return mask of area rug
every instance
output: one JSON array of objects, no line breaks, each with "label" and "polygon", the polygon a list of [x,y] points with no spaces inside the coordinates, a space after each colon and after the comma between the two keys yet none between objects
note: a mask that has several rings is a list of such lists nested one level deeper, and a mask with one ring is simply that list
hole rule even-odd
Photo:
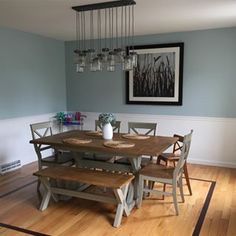
[{"label": "area rug", "polygon": [[[99,203],[78,199],[73,199],[67,202],[58,203],[59,205],[52,203],[48,210],[43,213],[37,210],[36,206],[37,198],[36,194],[22,203],[26,206],[26,211],[32,213],[32,220],[35,216],[35,220],[30,223],[23,223],[29,221],[29,215],[22,214],[21,218],[14,221],[7,220],[9,215],[20,214],[14,206],[2,214],[0,213],[0,235],[37,235],[41,236],[50,235],[92,235],[103,235],[102,232],[106,232],[106,235],[126,235],[128,231],[130,235],[191,235],[195,236],[199,235],[211,200],[215,189],[216,182],[202,179],[191,178],[191,183],[193,191],[193,196],[188,196],[188,190],[186,186],[184,190],[185,196],[185,203],[179,203],[180,212],[180,216],[175,216],[174,206],[171,197],[165,197],[165,200],[160,200],[156,197],[152,196],[144,200],[141,209],[134,209],[129,217],[124,217],[120,228],[116,229],[111,226],[114,215],[114,211],[113,206],[107,206],[107,204]],[[9,201],[19,201],[25,197],[29,192],[36,191],[36,180],[33,181],[1,195],[0,196],[0,204]],[[53,213],[60,217],[64,218],[67,211],[73,211],[74,215],[69,215],[67,225],[62,229],[65,231],[60,231],[61,223],[60,221],[49,229],[40,222],[42,213],[47,218]],[[97,230],[99,225],[103,225],[102,230]],[[73,209],[71,204],[76,204],[76,207]],[[83,230],[80,229],[82,224]],[[93,205],[91,210],[91,205]]]}]

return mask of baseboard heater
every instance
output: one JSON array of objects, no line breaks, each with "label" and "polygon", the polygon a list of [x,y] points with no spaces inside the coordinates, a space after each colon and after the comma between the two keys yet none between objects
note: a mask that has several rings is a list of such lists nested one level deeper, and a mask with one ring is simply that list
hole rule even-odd
[{"label": "baseboard heater", "polygon": [[3,164],[0,165],[0,174],[2,175],[6,173],[17,169],[21,167],[21,161],[19,160],[14,161],[9,163]]}]

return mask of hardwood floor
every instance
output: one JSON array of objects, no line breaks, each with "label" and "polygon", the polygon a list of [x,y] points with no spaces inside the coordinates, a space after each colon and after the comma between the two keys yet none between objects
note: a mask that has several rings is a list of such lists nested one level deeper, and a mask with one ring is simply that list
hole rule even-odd
[{"label": "hardwood floor", "polygon": [[[37,169],[36,162],[23,167],[19,170],[0,177],[0,235],[8,236],[29,235],[91,235],[89,236],[98,235],[160,235],[192,235],[194,231],[196,236],[198,234],[196,228],[200,226],[200,235],[236,235],[236,169],[193,165],[188,165],[193,192],[193,196],[189,196],[187,186],[185,186],[185,203],[179,203],[180,211],[180,215],[176,217],[171,197],[166,197],[165,200],[158,200],[156,196],[152,196],[143,201],[143,206],[139,209],[134,209],[129,217],[123,217],[121,227],[117,229],[112,227],[112,223],[114,218],[114,205],[99,203],[91,201],[73,198],[67,201],[61,201],[57,203],[51,201],[47,210],[41,213],[37,208],[40,202],[36,191],[36,178],[31,174]],[[8,225],[19,227],[15,230]],[[210,204],[207,211],[207,199]],[[212,191],[213,193],[212,198],[208,199]],[[217,181],[214,189],[214,181]],[[204,218],[203,225],[200,224]]]}]

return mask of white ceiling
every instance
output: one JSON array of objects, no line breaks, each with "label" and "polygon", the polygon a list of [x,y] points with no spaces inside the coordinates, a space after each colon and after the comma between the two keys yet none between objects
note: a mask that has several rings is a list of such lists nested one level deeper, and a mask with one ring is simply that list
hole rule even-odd
[{"label": "white ceiling", "polygon": [[[236,0],[136,0],[135,19],[136,24],[135,35],[141,35],[161,33],[185,31],[236,26]],[[107,1],[105,0],[0,0],[0,26],[16,29],[66,41],[75,39],[75,12],[70,8],[73,6],[101,2]]]}]

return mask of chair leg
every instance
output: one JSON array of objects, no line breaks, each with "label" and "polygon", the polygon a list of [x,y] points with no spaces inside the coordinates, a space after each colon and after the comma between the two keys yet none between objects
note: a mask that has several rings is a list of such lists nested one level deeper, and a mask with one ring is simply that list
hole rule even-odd
[{"label": "chair leg", "polygon": [[186,181],[190,195],[192,195],[192,191],[191,187],[188,173],[186,161],[183,168],[184,169],[184,173]]},{"label": "chair leg", "polygon": [[155,182],[153,181],[148,181],[148,188],[152,190],[154,187]]},{"label": "chair leg", "polygon": [[[143,186],[146,188],[148,185],[148,181],[146,180],[142,180],[144,181]],[[145,198],[145,195],[144,196]],[[146,194],[146,196],[147,196],[147,195]]]},{"label": "chair leg", "polygon": [[179,185],[181,198],[183,203],[184,203],[185,199],[184,200],[183,186],[182,175],[179,180]]},{"label": "chair leg", "polygon": [[[145,179],[143,184],[144,188],[149,188],[150,184],[150,181],[146,180]],[[149,197],[150,195],[150,193],[149,192],[145,192],[144,194],[143,192],[143,198]]]},{"label": "chair leg", "polygon": [[173,161],[173,166],[176,167],[176,163],[177,162]]},{"label": "chair leg", "polygon": [[[167,191],[166,190],[166,184],[164,184],[163,187],[163,192]],[[165,195],[162,195],[161,201],[162,200],[166,199],[165,198]],[[165,162],[166,166],[168,166],[168,161]]]},{"label": "chair leg", "polygon": [[176,215],[179,215],[178,205],[177,198],[177,183],[176,180],[173,184],[173,188],[172,192],[174,205],[176,213]]},{"label": "chair leg", "polygon": [[38,179],[37,184],[37,192],[40,193],[40,187],[41,183],[40,179]]},{"label": "chair leg", "polygon": [[[163,184],[163,192],[167,191],[166,190],[166,184]],[[161,200],[164,200],[165,199],[165,195],[163,193]]]}]

